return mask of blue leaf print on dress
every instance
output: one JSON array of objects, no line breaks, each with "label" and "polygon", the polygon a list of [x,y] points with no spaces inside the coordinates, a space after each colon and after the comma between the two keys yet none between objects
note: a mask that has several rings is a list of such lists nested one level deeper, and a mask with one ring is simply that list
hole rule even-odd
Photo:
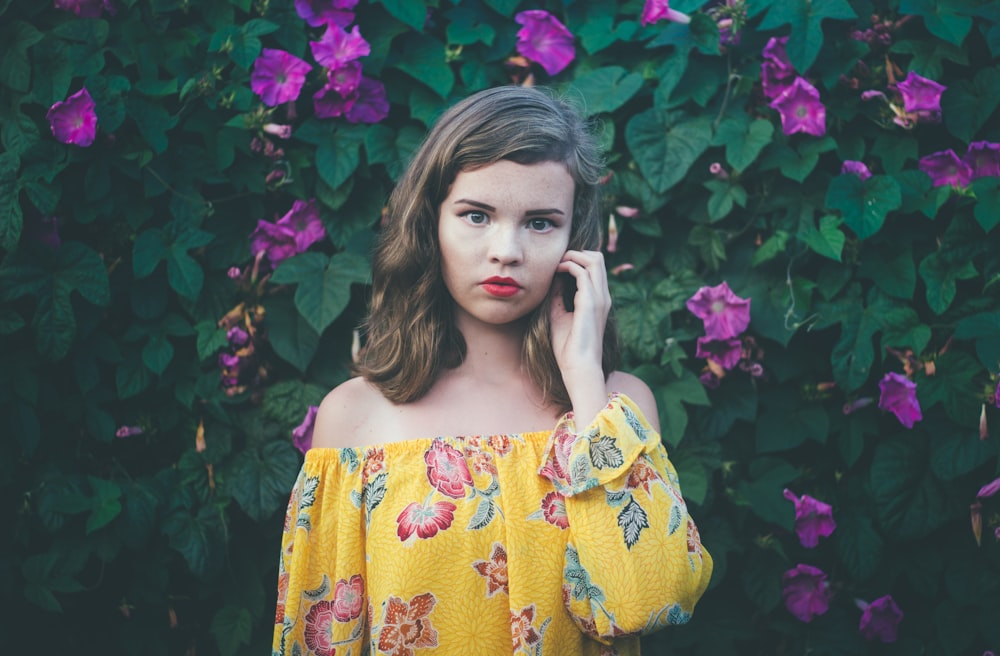
[{"label": "blue leaf print on dress", "polygon": [[648,518],[644,509],[637,503],[633,497],[618,516],[617,523],[622,528],[624,541],[629,550],[638,542],[642,530],[649,527]]}]

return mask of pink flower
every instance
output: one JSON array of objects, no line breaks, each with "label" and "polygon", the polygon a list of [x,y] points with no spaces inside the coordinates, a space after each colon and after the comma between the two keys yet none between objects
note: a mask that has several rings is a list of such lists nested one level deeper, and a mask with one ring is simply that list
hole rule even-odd
[{"label": "pink flower", "polygon": [[112,15],[116,14],[116,9],[110,0],[54,0],[54,8],[72,12],[78,16],[83,17],[100,17],[103,10],[107,10]]},{"label": "pink flower", "polygon": [[782,496],[793,502],[795,507],[795,529],[803,547],[812,548],[817,547],[820,536],[829,537],[835,529],[836,525],[832,517],[832,509],[830,505],[819,501],[808,495],[804,495],[800,498],[789,489],[785,489]]},{"label": "pink flower", "polygon": [[514,21],[523,26],[517,33],[518,40],[517,49],[522,56],[541,65],[549,75],[554,75],[566,68],[575,57],[575,49],[572,35],[566,27],[549,12],[542,10],[531,10],[518,13]]},{"label": "pink flower", "polygon": [[707,336],[698,338],[697,345],[696,357],[710,360],[718,364],[725,370],[730,370],[738,364],[742,355],[742,341],[737,338],[718,340]]},{"label": "pink flower", "polygon": [[845,160],[842,165],[841,174],[853,174],[857,176],[862,180],[866,180],[872,177],[872,175],[869,169],[863,162],[854,160]]},{"label": "pink flower", "polygon": [[1000,143],[995,143],[983,141],[969,143],[966,154],[961,160],[970,170],[970,180],[988,176],[1000,177]]},{"label": "pink flower", "polygon": [[465,493],[465,485],[472,486],[473,482],[467,465],[461,452],[440,440],[435,440],[430,448],[425,453],[424,459],[427,466],[426,471],[430,484],[444,495],[454,498],[461,498]]},{"label": "pink flower", "polygon": [[802,132],[816,136],[823,136],[826,132],[826,117],[824,105],[819,101],[819,92],[807,81],[801,77],[796,77],[792,85],[771,102],[770,106],[780,112],[783,132],[787,135]]},{"label": "pink flower", "polygon": [[879,401],[879,409],[892,411],[903,426],[911,428],[916,421],[922,420],[922,414],[916,395],[916,384],[903,375],[893,372],[886,374],[879,383],[881,393]]},{"label": "pink flower", "polygon": [[972,171],[967,164],[960,159],[952,149],[942,150],[920,158],[918,168],[931,176],[934,187],[949,185],[956,187],[966,187],[972,179]]},{"label": "pink flower", "polygon": [[241,362],[241,358],[238,355],[226,353],[220,353],[218,357],[218,363],[221,368],[230,369],[238,368]]},{"label": "pink flower", "polygon": [[334,68],[329,69],[327,73],[327,83],[325,87],[331,88],[345,98],[349,96],[355,101],[358,97],[357,91],[362,79],[362,67],[360,62],[354,61],[341,64]]},{"label": "pink flower", "polygon": [[311,447],[316,416],[318,411],[318,406],[309,406],[306,414],[301,424],[294,428],[292,432],[294,446],[300,450],[304,455]]},{"label": "pink flower", "polygon": [[615,211],[618,215],[624,218],[633,218],[637,217],[640,213],[640,209],[636,207],[626,206],[616,206]]},{"label": "pink flower", "polygon": [[612,253],[616,252],[619,232],[614,214],[610,214],[608,226],[608,242],[606,247],[607,253]]},{"label": "pink flower", "polygon": [[345,94],[340,92],[333,83],[328,83],[313,95],[314,110],[317,117],[322,118],[333,118],[342,116],[353,107],[359,96],[357,89]]},{"label": "pink flower", "polygon": [[239,326],[234,324],[227,332],[227,339],[231,345],[238,347],[245,346],[249,339],[249,335]]},{"label": "pink flower", "polygon": [[346,112],[346,119],[352,123],[365,123],[370,124],[377,123],[387,117],[390,109],[384,84],[380,81],[362,76],[358,89],[358,98]]},{"label": "pink flower", "polygon": [[116,430],[115,435],[118,438],[124,438],[144,434],[144,429],[139,426],[131,426],[123,425]]},{"label": "pink flower", "polygon": [[762,86],[765,97],[772,101],[789,88],[796,73],[787,55],[785,48],[788,37],[771,37],[762,51],[763,60],[762,65]]},{"label": "pink flower", "polygon": [[310,41],[310,47],[314,57],[321,65],[332,69],[370,54],[370,45],[361,35],[358,26],[354,26],[350,33],[338,26],[331,24],[327,28],[320,41]]},{"label": "pink flower", "polygon": [[1000,478],[998,478],[993,481],[983,486],[977,494],[977,499],[983,499],[991,497],[999,492],[1000,492]]},{"label": "pink flower", "polygon": [[814,617],[824,614],[829,609],[829,585],[826,580],[826,574],[817,568],[803,564],[799,564],[794,568],[785,572],[782,577],[784,602],[789,612],[802,622],[811,622]]},{"label": "pink flower", "polygon": [[251,87],[267,106],[275,106],[296,100],[300,93],[305,80],[305,75],[313,68],[310,64],[286,51],[264,48],[254,64],[251,76]]},{"label": "pink flower", "polygon": [[726,340],[737,336],[747,329],[750,319],[750,299],[744,299],[735,295],[725,281],[714,287],[701,287],[686,303],[687,309],[703,321],[707,337],[717,340]]},{"label": "pink flower", "polygon": [[364,583],[360,575],[355,574],[351,576],[350,580],[342,579],[338,580],[335,587],[332,609],[334,617],[338,622],[347,622],[359,617],[365,600]]},{"label": "pink flower", "polygon": [[310,607],[305,617],[304,641],[311,653],[333,656],[336,651],[333,641],[333,624],[335,620],[332,601],[326,600],[320,600]]},{"label": "pink flower", "polygon": [[354,14],[351,10],[356,6],[358,0],[295,0],[295,7],[298,14],[312,27],[317,27],[324,24],[333,24],[343,26],[350,25],[354,19]]},{"label": "pink flower", "polygon": [[903,617],[903,613],[890,595],[885,595],[863,606],[863,610],[858,629],[867,640],[879,639],[883,643],[896,642],[898,633],[898,627]]},{"label": "pink flower", "polygon": [[641,16],[641,23],[645,26],[659,21],[665,19],[679,23],[686,24],[690,23],[690,17],[686,14],[670,9],[668,0],[646,0]]},{"label": "pink flower", "polygon": [[305,251],[312,245],[326,236],[326,232],[321,220],[314,199],[308,201],[296,200],[290,210],[274,224],[260,219],[257,227],[251,235],[251,253],[255,256],[261,252],[265,252],[272,267],[292,256]]},{"label": "pink flower", "polygon": [[941,96],[946,87],[932,80],[922,77],[911,70],[904,81],[897,84],[897,88],[902,96],[905,111],[914,113],[925,112],[940,114],[940,104]]},{"label": "pink flower", "polygon": [[719,162],[714,162],[709,166],[709,171],[712,175],[721,180],[726,180],[730,177],[728,173]]},{"label": "pink flower", "polygon": [[440,501],[427,506],[414,502],[407,505],[397,518],[397,535],[401,541],[408,540],[415,532],[419,539],[429,539],[438,533],[450,527],[454,519],[455,504],[445,501]]},{"label": "pink flower", "polygon": [[64,101],[56,102],[51,106],[46,115],[53,136],[60,142],[85,147],[90,146],[95,139],[98,120],[95,109],[95,103],[86,88],[84,87]]},{"label": "pink flower", "polygon": [[546,494],[541,503],[541,508],[545,521],[562,529],[568,528],[569,524],[564,495],[554,491]]},{"label": "pink flower", "polygon": [[291,137],[292,129],[290,125],[277,124],[273,123],[268,123],[262,126],[263,132],[276,136],[281,139],[287,139]]}]

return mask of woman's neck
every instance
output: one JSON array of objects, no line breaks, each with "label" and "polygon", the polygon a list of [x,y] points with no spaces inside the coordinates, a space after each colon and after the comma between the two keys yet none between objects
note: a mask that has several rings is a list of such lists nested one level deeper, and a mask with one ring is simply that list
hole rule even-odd
[{"label": "woman's neck", "polygon": [[490,325],[460,314],[456,319],[457,326],[466,342],[466,354],[464,360],[455,371],[465,377],[472,377],[483,383],[510,382],[524,375],[522,368],[522,352],[526,326],[526,322],[521,321],[502,325]]}]

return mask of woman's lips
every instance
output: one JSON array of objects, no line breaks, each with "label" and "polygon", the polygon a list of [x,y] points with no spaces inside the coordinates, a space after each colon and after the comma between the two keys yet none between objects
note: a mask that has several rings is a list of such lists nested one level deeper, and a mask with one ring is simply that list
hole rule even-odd
[{"label": "woman's lips", "polygon": [[480,283],[486,292],[495,297],[506,298],[510,297],[518,293],[521,289],[520,285],[514,280],[510,278],[492,277]]}]

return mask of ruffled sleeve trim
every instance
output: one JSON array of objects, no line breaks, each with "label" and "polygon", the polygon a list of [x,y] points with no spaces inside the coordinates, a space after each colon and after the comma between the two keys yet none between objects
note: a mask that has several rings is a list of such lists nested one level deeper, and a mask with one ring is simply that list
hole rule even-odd
[{"label": "ruffled sleeve trim", "polygon": [[564,496],[572,496],[609,483],[628,473],[636,459],[642,454],[655,450],[660,442],[658,435],[650,426],[635,403],[624,394],[616,393],[609,396],[609,402],[587,427],[577,432],[573,412],[568,412],[560,418],[547,444],[543,461],[537,473],[552,482],[556,490]]}]

